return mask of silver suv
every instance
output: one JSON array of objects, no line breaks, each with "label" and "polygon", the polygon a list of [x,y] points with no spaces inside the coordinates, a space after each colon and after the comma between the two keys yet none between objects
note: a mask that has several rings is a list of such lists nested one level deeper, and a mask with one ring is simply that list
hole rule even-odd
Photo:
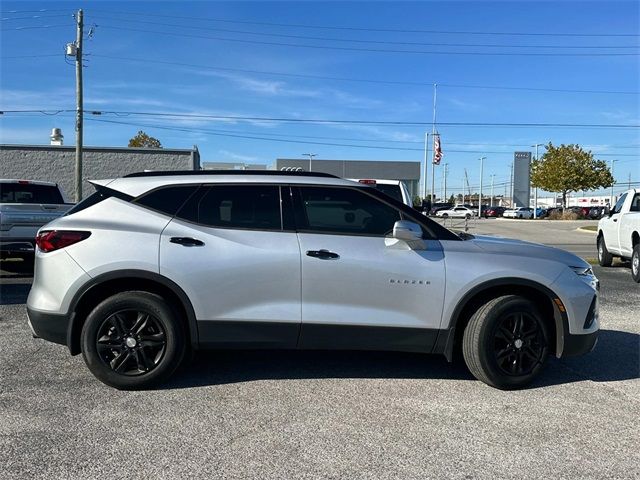
[{"label": "silver suv", "polygon": [[124,389],[145,388],[169,378],[190,351],[213,348],[392,350],[444,354],[450,361],[460,350],[473,376],[499,389],[515,389],[527,384],[540,372],[549,353],[558,357],[587,353],[595,346],[598,328],[597,282],[588,263],[568,252],[522,241],[455,234],[402,203],[369,186],[318,173],[206,171],[131,174],[124,178],[93,182],[97,191],[62,217],[43,227],[38,234],[34,282],[27,303],[28,321],[35,335],[67,346],[72,354],[82,353],[90,371],[105,384]]}]

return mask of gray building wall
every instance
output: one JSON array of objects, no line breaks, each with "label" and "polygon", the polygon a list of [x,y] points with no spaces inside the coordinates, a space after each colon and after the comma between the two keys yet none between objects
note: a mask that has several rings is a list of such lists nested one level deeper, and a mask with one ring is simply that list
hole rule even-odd
[{"label": "gray building wall", "polygon": [[281,170],[285,168],[302,168],[305,172],[310,170],[332,174],[344,178],[364,178],[398,180],[404,181],[412,197],[418,194],[418,186],[420,178],[420,162],[396,161],[339,160],[314,160],[310,163],[309,159],[276,159],[275,170]]},{"label": "gray building wall", "polygon": [[[83,151],[83,198],[95,191],[87,180],[122,177],[127,174],[147,170],[200,170],[200,157],[196,146],[193,150],[183,149],[164,149],[95,147],[85,147]],[[49,181],[58,183],[62,188],[68,201],[74,201],[75,147],[60,146],[10,145],[0,145],[0,178],[7,178]]]}]

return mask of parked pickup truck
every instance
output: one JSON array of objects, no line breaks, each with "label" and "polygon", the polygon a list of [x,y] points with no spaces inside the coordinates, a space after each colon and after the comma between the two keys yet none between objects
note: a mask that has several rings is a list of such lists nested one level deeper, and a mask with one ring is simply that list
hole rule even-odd
[{"label": "parked pickup truck", "polygon": [[632,189],[623,193],[609,215],[601,219],[598,224],[598,231],[597,242],[599,265],[607,267],[612,265],[613,256],[631,260],[632,277],[636,282],[640,282],[640,189]]},{"label": "parked pickup truck", "polygon": [[0,258],[18,257],[23,258],[30,258],[34,255],[35,237],[37,232],[42,226],[63,215],[73,205],[65,203],[63,193],[57,184],[48,182],[6,179],[0,179]]}]

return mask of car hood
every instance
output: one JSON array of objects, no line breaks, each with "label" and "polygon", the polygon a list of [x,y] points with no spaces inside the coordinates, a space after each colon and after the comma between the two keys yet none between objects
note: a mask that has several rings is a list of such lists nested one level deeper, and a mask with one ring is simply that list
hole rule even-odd
[{"label": "car hood", "polygon": [[568,266],[579,267],[591,267],[586,261],[576,255],[564,250],[536,243],[507,238],[488,236],[474,235],[473,239],[467,241],[471,242],[485,252],[508,255],[514,255],[533,258],[542,258],[562,263]]}]

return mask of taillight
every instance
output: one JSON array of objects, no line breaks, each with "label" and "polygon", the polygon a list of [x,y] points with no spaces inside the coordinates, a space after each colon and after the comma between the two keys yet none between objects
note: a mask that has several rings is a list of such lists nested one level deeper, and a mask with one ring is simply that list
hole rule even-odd
[{"label": "taillight", "polygon": [[91,235],[91,232],[81,231],[54,230],[52,231],[45,231],[38,234],[36,238],[36,244],[41,251],[46,253],[70,246],[87,238]]},{"label": "taillight", "polygon": [[370,179],[362,179],[358,181],[360,182],[358,183],[370,185],[374,185],[377,183],[376,180]]}]

